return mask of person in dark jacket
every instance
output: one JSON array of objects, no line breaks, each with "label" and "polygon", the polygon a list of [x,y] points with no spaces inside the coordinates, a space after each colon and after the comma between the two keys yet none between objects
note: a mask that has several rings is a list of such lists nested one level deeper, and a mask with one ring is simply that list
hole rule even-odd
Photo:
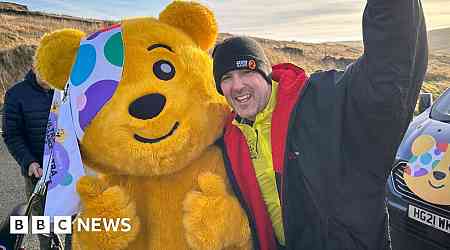
[{"label": "person in dark jacket", "polygon": [[[27,197],[31,195],[38,180],[43,174],[42,166],[45,137],[48,118],[53,96],[53,90],[43,81],[37,78],[32,69],[26,75],[24,80],[17,83],[6,92],[3,112],[2,127],[3,131],[2,135],[9,152],[17,162],[21,169],[21,173],[25,178],[25,186]],[[48,249],[48,238],[39,235],[40,245],[41,249]],[[33,208],[33,215],[43,215],[43,202]]]},{"label": "person in dark jacket", "polygon": [[427,66],[427,44],[426,29],[420,0],[368,0],[363,16],[364,53],[358,60],[347,67],[344,72],[333,70],[317,72],[308,76],[301,68],[289,63],[270,66],[262,48],[252,39],[245,37],[232,37],[217,45],[213,52],[215,81],[218,92],[223,94],[234,111],[229,119],[221,142],[229,180],[242,206],[247,211],[255,249],[326,250],[356,249],[377,250],[390,248],[387,215],[385,207],[385,183],[393,161],[396,150],[410,121]]},{"label": "person in dark jacket", "polygon": [[26,75],[24,80],[16,84],[6,91],[5,98],[2,124],[3,132],[2,136],[9,151],[21,168],[22,175],[37,178],[42,177],[42,164],[45,138],[47,122],[54,91],[44,82],[37,79],[34,72],[31,69]]}]

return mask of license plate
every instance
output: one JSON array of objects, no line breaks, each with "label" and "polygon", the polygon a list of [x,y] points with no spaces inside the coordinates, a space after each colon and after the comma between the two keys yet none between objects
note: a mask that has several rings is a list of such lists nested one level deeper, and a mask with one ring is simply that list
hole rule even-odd
[{"label": "license plate", "polygon": [[441,216],[435,214],[423,209],[416,207],[412,205],[409,205],[408,210],[408,217],[420,222],[450,234],[450,220]]}]

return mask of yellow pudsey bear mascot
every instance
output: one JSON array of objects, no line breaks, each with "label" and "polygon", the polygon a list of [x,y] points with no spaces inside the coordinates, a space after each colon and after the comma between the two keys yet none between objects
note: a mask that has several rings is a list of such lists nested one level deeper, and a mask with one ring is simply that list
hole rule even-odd
[{"label": "yellow pudsey bear mascot", "polygon": [[414,140],[411,150],[412,156],[405,168],[404,173],[404,178],[407,185],[413,192],[421,198],[429,202],[440,205],[450,205],[450,153],[449,144],[446,142],[437,142],[433,136],[429,135],[421,135]]},{"label": "yellow pudsey bear mascot", "polygon": [[74,232],[74,249],[174,249],[251,249],[250,231],[246,215],[228,186],[221,150],[213,144],[221,135],[225,118],[229,111],[224,101],[214,90],[211,60],[206,51],[213,46],[217,36],[217,26],[212,12],[198,3],[176,1],[167,6],[158,19],[149,17],[124,20],[120,23],[86,36],[82,31],[64,29],[44,36],[36,54],[35,67],[39,76],[58,89],[64,89],[71,102],[72,114],[84,164],[100,173],[99,177],[85,176],[78,179],[77,188],[82,204],[80,218],[130,218],[131,231],[122,231]]}]

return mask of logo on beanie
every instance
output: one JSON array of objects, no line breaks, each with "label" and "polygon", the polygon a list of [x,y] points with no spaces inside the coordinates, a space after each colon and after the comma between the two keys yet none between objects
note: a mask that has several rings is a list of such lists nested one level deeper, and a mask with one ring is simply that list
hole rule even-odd
[{"label": "logo on beanie", "polygon": [[255,70],[256,68],[256,64],[255,60],[251,59],[252,60],[249,60],[248,64],[248,68],[252,70]]},{"label": "logo on beanie", "polygon": [[248,61],[246,60],[237,60],[236,63],[236,68],[247,68],[248,65]]},{"label": "logo on beanie", "polygon": [[236,63],[236,68],[247,68],[253,70],[257,69],[256,68],[256,61],[253,59],[248,60],[244,59],[246,60],[237,60]]}]

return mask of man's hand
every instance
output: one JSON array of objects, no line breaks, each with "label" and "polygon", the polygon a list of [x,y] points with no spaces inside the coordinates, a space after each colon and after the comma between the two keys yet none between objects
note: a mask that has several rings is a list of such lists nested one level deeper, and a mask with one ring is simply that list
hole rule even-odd
[{"label": "man's hand", "polygon": [[43,173],[42,169],[38,163],[34,162],[33,162],[29,165],[28,170],[28,174],[30,177],[33,176],[37,178],[40,178],[43,174]]}]

